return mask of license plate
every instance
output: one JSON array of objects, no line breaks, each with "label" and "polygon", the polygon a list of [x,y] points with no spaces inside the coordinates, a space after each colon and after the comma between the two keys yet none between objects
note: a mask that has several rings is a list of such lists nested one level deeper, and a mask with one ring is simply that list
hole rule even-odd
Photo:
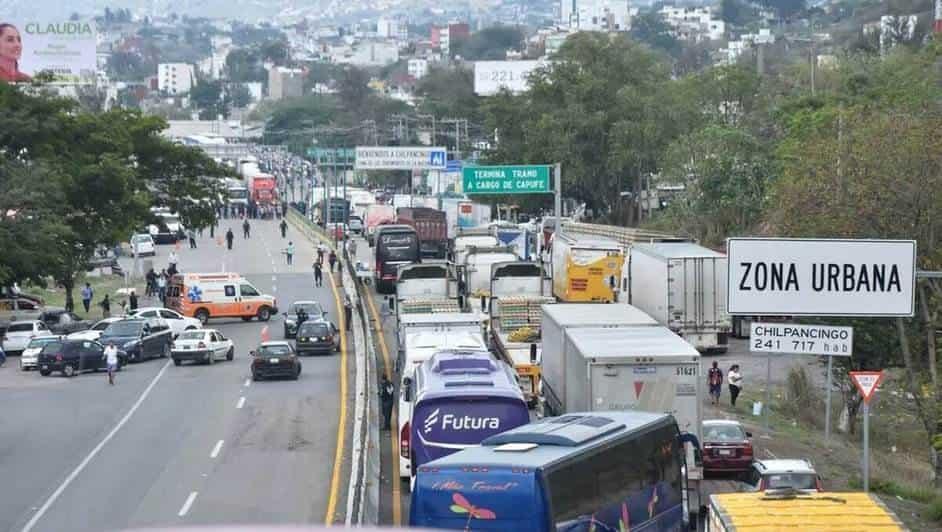
[{"label": "license plate", "polygon": [[732,450],[719,450],[719,455],[722,456],[732,456]]},{"label": "license plate", "polygon": [[270,358],[269,361],[272,364],[278,364],[280,361],[280,359],[278,358]]},{"label": "license plate", "polygon": [[48,369],[48,365],[43,365],[42,368],[43,370],[47,370]]}]

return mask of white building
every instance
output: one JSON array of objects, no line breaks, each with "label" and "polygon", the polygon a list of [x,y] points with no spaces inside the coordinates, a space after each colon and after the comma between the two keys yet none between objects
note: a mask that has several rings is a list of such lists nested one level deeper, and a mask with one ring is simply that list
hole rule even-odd
[{"label": "white building", "polygon": [[333,62],[344,64],[350,64],[361,67],[386,66],[395,63],[399,60],[399,48],[398,44],[394,42],[378,41],[367,41],[359,43],[353,47],[348,49],[343,49],[340,54],[332,53]]},{"label": "white building", "polygon": [[422,78],[428,73],[428,61],[425,59],[408,59],[408,75],[417,80]]},{"label": "white building", "polygon": [[394,39],[405,40],[408,34],[407,25],[396,19],[380,17],[377,22],[377,29],[376,33],[377,37],[384,39]]},{"label": "white building", "polygon": [[763,28],[757,33],[749,33],[741,35],[738,40],[731,40],[727,43],[727,47],[719,51],[723,56],[720,63],[730,65],[735,64],[745,52],[761,45],[769,45],[775,43],[775,36],[771,33],[771,29]]},{"label": "white building", "polygon": [[158,90],[163,93],[174,95],[188,94],[195,83],[195,71],[193,65],[185,63],[162,63],[158,65]]},{"label": "white building", "polygon": [[300,69],[295,69],[278,66],[272,66],[268,68],[269,77],[268,90],[270,98],[274,100],[280,100],[285,98],[300,97],[303,92],[304,72]]},{"label": "white building", "polygon": [[631,28],[632,10],[629,6],[629,0],[561,0],[560,8],[561,20],[562,25],[576,31],[603,31],[608,32],[627,31]]},{"label": "white building", "polygon": [[725,35],[725,22],[719,18],[715,18],[710,7],[682,7],[664,6],[659,12],[667,23],[673,30],[674,36],[679,39],[694,42],[722,39]]}]

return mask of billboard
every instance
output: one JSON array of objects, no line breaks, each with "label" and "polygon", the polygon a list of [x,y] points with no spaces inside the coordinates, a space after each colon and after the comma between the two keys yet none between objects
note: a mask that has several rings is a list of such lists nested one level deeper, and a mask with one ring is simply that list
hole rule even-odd
[{"label": "billboard", "polygon": [[445,170],[447,165],[447,152],[445,147],[397,147],[375,146],[357,146],[355,150],[355,170]]},{"label": "billboard", "polygon": [[796,316],[800,315],[829,316],[901,317],[913,315],[916,266],[916,242],[909,240],[869,240],[758,238],[729,238],[727,242],[728,264],[728,311],[730,315]]},{"label": "billboard", "polygon": [[41,72],[47,72],[53,75],[53,84],[82,84],[95,82],[97,68],[96,57],[97,32],[93,20],[71,20],[63,19],[52,19],[0,20],[0,81],[15,82],[27,82]]},{"label": "billboard", "polygon": [[503,87],[515,93],[524,92],[529,88],[529,75],[537,68],[543,66],[545,61],[475,61],[474,66],[474,94],[485,96],[497,94]]}]

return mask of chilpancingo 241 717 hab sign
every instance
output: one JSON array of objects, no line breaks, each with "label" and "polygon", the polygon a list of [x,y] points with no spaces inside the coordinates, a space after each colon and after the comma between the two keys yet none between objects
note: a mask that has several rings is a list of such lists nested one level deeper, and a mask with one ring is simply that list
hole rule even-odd
[{"label": "chilpancingo 241 717 hab sign", "polygon": [[732,238],[727,241],[728,263],[728,312],[733,315],[788,316],[802,315],[823,316],[913,316],[914,298],[916,241],[811,239]]}]

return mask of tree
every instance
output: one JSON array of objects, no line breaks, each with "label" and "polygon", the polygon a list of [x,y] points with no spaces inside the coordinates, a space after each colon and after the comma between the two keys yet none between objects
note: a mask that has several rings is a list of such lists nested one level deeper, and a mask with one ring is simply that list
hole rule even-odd
[{"label": "tree", "polygon": [[634,18],[632,23],[632,27],[629,33],[631,37],[652,47],[674,55],[680,52],[681,48],[681,44],[673,35],[671,27],[666,23],[661,14],[656,11],[649,11]]},{"label": "tree", "polygon": [[520,28],[505,26],[493,26],[482,30],[467,38],[454,40],[450,45],[451,56],[471,61],[478,60],[505,60],[507,50],[519,50],[524,40],[524,36]]},{"label": "tree", "polygon": [[241,48],[232,50],[228,55],[226,59],[226,68],[229,80],[235,82],[252,82],[267,81],[267,76],[265,71],[262,66],[259,51],[253,48]]},{"label": "tree", "polygon": [[223,83],[219,80],[204,80],[200,79],[190,92],[190,98],[194,105],[199,109],[201,120],[215,120],[219,116],[227,117],[229,113],[227,102],[224,97]]},{"label": "tree", "polygon": [[343,106],[351,112],[356,117],[355,121],[359,121],[359,117],[371,91],[369,86],[370,76],[368,72],[353,66],[348,66],[343,73],[338,81],[338,95]]},{"label": "tree", "polygon": [[[92,113],[79,110],[74,102],[41,94],[33,95],[0,83],[0,121],[6,125],[0,133],[0,154],[16,154],[16,160],[7,157],[0,162],[12,170],[9,177],[3,172],[12,193],[3,197],[14,202],[14,209],[4,209],[4,218],[0,219],[0,248],[16,250],[24,244],[7,240],[17,238],[16,223],[35,213],[39,227],[48,228],[55,244],[44,248],[47,254],[33,264],[4,260],[0,273],[8,281],[51,277],[65,288],[67,306],[74,307],[73,292],[76,274],[84,270],[97,248],[119,242],[136,228],[150,221],[148,207],[154,203],[173,207],[189,225],[198,227],[211,219],[216,190],[207,177],[224,175],[224,171],[201,152],[174,144],[158,134],[167,125],[160,119],[142,116],[138,112],[118,109],[103,113]],[[23,179],[42,181],[42,187],[32,187],[41,195],[37,198],[21,191]],[[27,239],[39,237],[27,230],[25,244],[40,245]],[[15,211],[11,220],[7,212],[23,209],[23,219]],[[26,252],[23,257],[35,257],[36,253]]]},{"label": "tree", "polygon": [[290,58],[290,52],[287,43],[281,40],[274,40],[263,43],[260,47],[260,55],[263,61],[270,61],[276,65],[283,66],[287,65]]},{"label": "tree", "polygon": [[459,67],[433,68],[417,83],[416,94],[422,97],[420,108],[423,113],[441,117],[461,117],[476,121],[480,116],[480,109],[479,98],[474,92],[474,84],[473,73],[471,69]]},{"label": "tree", "polygon": [[246,108],[252,101],[252,96],[248,88],[243,84],[228,84],[228,95],[231,105],[236,108]]},{"label": "tree", "polygon": [[720,18],[728,24],[740,26],[748,23],[752,14],[752,10],[748,4],[742,0],[722,0],[720,6]]}]

